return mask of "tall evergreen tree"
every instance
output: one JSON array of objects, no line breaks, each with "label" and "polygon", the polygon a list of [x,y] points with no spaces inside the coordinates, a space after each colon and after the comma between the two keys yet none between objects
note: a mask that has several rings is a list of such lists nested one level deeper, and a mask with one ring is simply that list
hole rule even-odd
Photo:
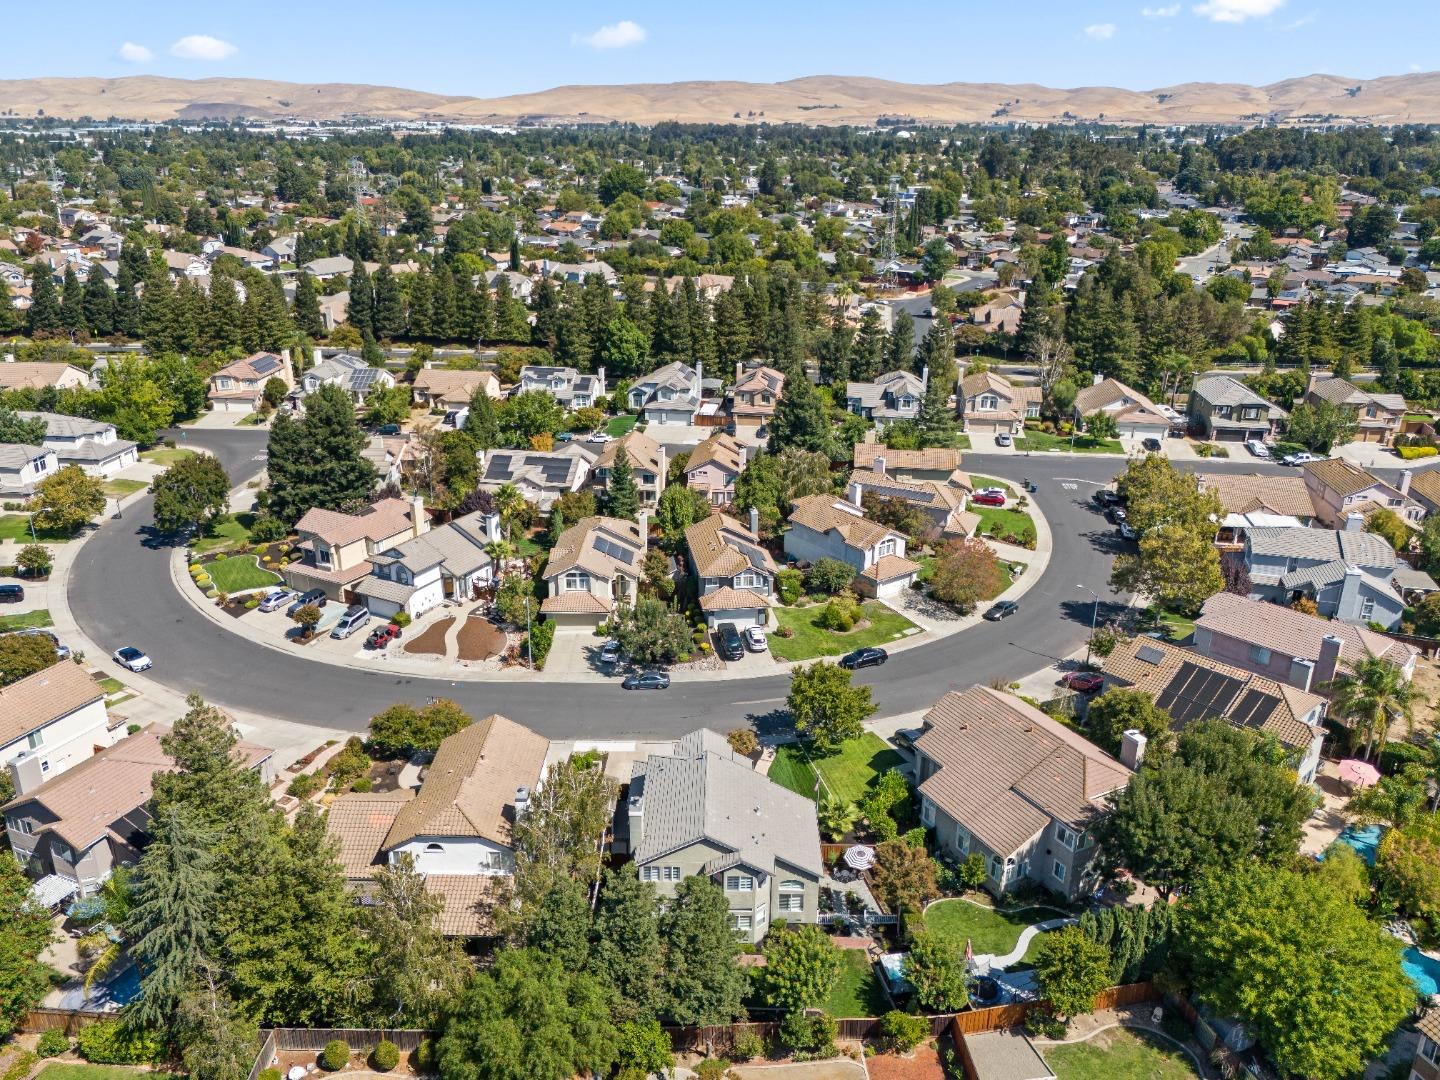
[{"label": "tall evergreen tree", "polygon": [[915,337],[914,320],[903,308],[895,314],[891,330],[886,343],[885,366],[887,370],[896,370],[909,371],[914,370]]},{"label": "tall evergreen tree", "polygon": [[71,331],[82,331],[86,329],[84,314],[84,292],[83,287],[74,271],[73,267],[67,265],[64,277],[62,295],[62,322],[64,329]]},{"label": "tall evergreen tree", "polygon": [[99,269],[95,267],[89,275],[84,287],[83,298],[83,315],[86,326],[93,336],[108,336],[115,331],[114,296]]},{"label": "tall evergreen tree", "polygon": [[851,352],[850,369],[851,377],[858,381],[873,381],[882,371],[882,365],[885,359],[886,339],[878,306],[870,305],[862,315]]},{"label": "tall evergreen tree", "polygon": [[664,961],[662,977],[666,1012],[676,1024],[712,1025],[730,1022],[744,1013],[743,999],[749,987],[748,975],[736,962],[741,946],[729,923],[729,907],[723,891],[707,877],[696,875],[683,879],[676,887],[675,896],[660,916],[659,925]]},{"label": "tall evergreen tree", "polygon": [[[200,349],[205,352],[225,351],[240,345],[242,338],[241,312],[242,306],[234,281],[229,272],[217,267],[212,269],[204,322],[200,335]],[[258,336],[258,328],[248,328],[253,336]],[[246,305],[252,300],[247,293]]]},{"label": "tall evergreen tree", "polygon": [[299,331],[308,337],[320,337],[324,332],[324,324],[320,309],[313,277],[304,271],[296,276],[293,313],[294,324]]},{"label": "tall evergreen tree", "polygon": [[372,281],[362,262],[357,261],[351,274],[350,283],[347,321],[363,334],[367,332],[373,334],[375,329],[375,296]]},{"label": "tall evergreen tree", "polygon": [[141,321],[141,302],[135,290],[136,276],[123,260],[117,278],[117,286],[114,298],[114,331],[132,338],[140,335]]},{"label": "tall evergreen tree", "polygon": [[949,324],[941,320],[935,320],[923,341],[921,353],[927,375],[927,382],[918,417],[919,425],[929,438],[939,438],[953,431],[955,426],[954,409],[949,400],[956,391],[957,371],[954,355],[954,346]]},{"label": "tall evergreen tree", "polygon": [[635,481],[627,447],[622,440],[615,444],[616,448],[614,462],[610,465],[607,487],[604,499],[604,511],[608,516],[633,522],[637,520],[641,503],[639,488]]},{"label": "tall evergreen tree", "polygon": [[824,403],[818,391],[801,370],[793,370],[787,374],[783,391],[770,424],[769,452],[773,454],[782,450],[791,449],[829,453],[834,446],[834,435],[828,421]]},{"label": "tall evergreen tree", "polygon": [[405,327],[405,316],[402,296],[399,285],[387,264],[382,264],[373,276],[374,309],[373,314],[373,332],[378,337],[393,337],[403,332]]},{"label": "tall evergreen tree", "polygon": [[619,1020],[647,1020],[659,1015],[663,1008],[663,958],[660,940],[657,898],[653,885],[641,881],[633,863],[607,872],[594,917],[590,960],[592,971],[611,986]]},{"label": "tall evergreen tree", "polygon": [[494,402],[482,387],[475,392],[471,399],[469,409],[463,429],[474,441],[477,448],[484,450],[494,449],[502,445],[502,439]]},{"label": "tall evergreen tree", "polygon": [[31,305],[26,314],[26,330],[28,334],[59,331],[64,327],[64,318],[50,271],[47,267],[38,264],[32,269],[31,284]]},{"label": "tall evergreen tree", "polygon": [[306,416],[298,423],[279,416],[272,424],[268,460],[273,514],[292,524],[307,510],[317,506],[333,510],[352,511],[363,505],[375,486],[375,468],[361,455],[368,441],[357,421],[348,395],[339,387],[326,385],[305,398]]}]

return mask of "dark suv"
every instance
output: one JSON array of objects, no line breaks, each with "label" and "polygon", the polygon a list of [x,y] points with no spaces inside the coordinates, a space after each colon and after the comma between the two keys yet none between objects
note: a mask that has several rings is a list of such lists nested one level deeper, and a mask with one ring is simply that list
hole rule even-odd
[{"label": "dark suv", "polygon": [[25,598],[25,594],[23,586],[18,584],[0,584],[0,603],[15,603],[22,602]]},{"label": "dark suv", "polygon": [[719,626],[716,631],[717,651],[724,660],[734,662],[744,658],[745,652],[743,641],[739,632],[733,624],[726,623]]}]

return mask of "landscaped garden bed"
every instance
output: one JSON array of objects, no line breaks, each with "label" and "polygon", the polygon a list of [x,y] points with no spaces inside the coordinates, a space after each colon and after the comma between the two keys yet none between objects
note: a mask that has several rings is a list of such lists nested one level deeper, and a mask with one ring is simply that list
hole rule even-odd
[{"label": "landscaped garden bed", "polygon": [[1014,445],[1017,450],[1037,452],[1061,451],[1080,453],[1107,454],[1124,454],[1124,448],[1118,439],[1099,439],[1089,435],[1079,434],[1074,436],[1053,434],[1038,430],[1027,430],[1023,436],[1016,438]]},{"label": "landscaped garden bed", "polygon": [[458,658],[463,661],[482,661],[503,655],[506,650],[508,642],[506,632],[484,617],[472,616],[466,619],[457,637]]},{"label": "landscaped garden bed", "polygon": [[451,616],[434,623],[413,639],[405,643],[404,650],[409,655],[421,655],[444,656],[446,651],[445,642],[446,637],[456,618]]},{"label": "landscaped garden bed", "polygon": [[280,570],[289,562],[290,540],[285,539],[252,547],[242,543],[234,548],[211,549],[203,554],[197,553],[203,541],[193,545],[188,571],[194,584],[211,599],[226,598],[222,608],[237,618],[258,604],[258,591],[284,583]]}]

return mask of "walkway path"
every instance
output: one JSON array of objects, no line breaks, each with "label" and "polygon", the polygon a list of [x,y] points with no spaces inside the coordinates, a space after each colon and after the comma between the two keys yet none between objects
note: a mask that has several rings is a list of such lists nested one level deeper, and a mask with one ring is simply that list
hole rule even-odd
[{"label": "walkway path", "polygon": [[976,961],[988,960],[988,970],[1004,970],[1022,960],[1030,944],[1038,934],[1074,924],[1078,921],[1070,916],[1043,921],[1026,927],[1021,933],[1015,946],[1010,953],[1001,956],[977,957]]}]

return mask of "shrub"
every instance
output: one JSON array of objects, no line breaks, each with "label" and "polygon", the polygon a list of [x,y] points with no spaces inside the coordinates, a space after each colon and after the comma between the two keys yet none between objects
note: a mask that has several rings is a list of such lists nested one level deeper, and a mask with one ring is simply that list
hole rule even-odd
[{"label": "shrub", "polygon": [[930,1029],[924,1018],[907,1014],[898,1010],[892,1010],[881,1017],[879,1025],[879,1035],[884,1046],[891,1050],[901,1053],[908,1053],[928,1037]]},{"label": "shrub", "polygon": [[276,1067],[267,1067],[258,1074],[257,1080],[281,1080],[282,1072]]},{"label": "shrub", "polygon": [[286,789],[287,795],[302,800],[308,799],[317,790],[322,786],[318,777],[312,773],[300,773],[292,779]]},{"label": "shrub", "polygon": [[734,752],[743,756],[752,756],[759,748],[758,739],[754,730],[750,728],[738,728],[728,733],[727,740],[731,748]]},{"label": "shrub", "polygon": [[1440,450],[1432,446],[1400,446],[1395,449],[1403,460],[1410,460],[1435,456]]},{"label": "shrub", "polygon": [[211,585],[213,580],[210,575],[202,570],[200,573],[194,576],[195,584],[203,589]]},{"label": "shrub", "polygon": [[253,610],[259,606],[260,601],[258,598],[252,597],[245,602],[244,606],[246,610]]},{"label": "shrub", "polygon": [[416,1071],[423,1074],[433,1072],[435,1068],[434,1040],[426,1038],[421,1040],[412,1056],[411,1062]]},{"label": "shrub", "polygon": [[776,585],[779,598],[784,605],[793,605],[799,598],[803,589],[803,576],[800,571],[791,569],[781,570],[777,575]]},{"label": "shrub", "polygon": [[320,1055],[320,1064],[329,1071],[337,1071],[343,1068],[349,1063],[350,1049],[347,1043],[339,1038],[328,1042]]},{"label": "shrub", "polygon": [[735,1061],[746,1061],[764,1056],[766,1052],[765,1040],[754,1030],[746,1028],[739,1031],[733,1040],[730,1052]]},{"label": "shrub", "polygon": [[252,540],[259,543],[267,543],[279,540],[286,536],[288,531],[283,521],[267,513],[262,513],[253,520],[249,530]]},{"label": "shrub", "polygon": [[148,1064],[160,1060],[163,1054],[163,1041],[160,1032],[124,1028],[119,1021],[101,1021],[81,1029],[78,1038],[78,1051],[87,1061],[98,1064]]},{"label": "shrub", "polygon": [[396,1044],[383,1038],[375,1048],[371,1056],[371,1062],[374,1068],[382,1072],[387,1072],[395,1068],[399,1062],[400,1053]]},{"label": "shrub", "polygon": [[850,586],[856,574],[855,569],[847,563],[837,559],[826,557],[816,562],[807,575],[807,582],[811,590],[828,595],[833,595]]},{"label": "shrub", "polygon": [[546,620],[533,626],[522,648],[530,657],[535,667],[543,669],[544,663],[553,644],[556,624],[553,620]]},{"label": "shrub", "polygon": [[821,628],[837,632],[849,632],[860,619],[860,609],[853,594],[845,591],[832,598],[817,617],[814,623]]},{"label": "shrub", "polygon": [[391,617],[390,622],[403,629],[408,627],[412,621],[412,617],[408,612],[400,611]]},{"label": "shrub", "polygon": [[727,1075],[730,1063],[726,1059],[716,1058],[708,1058],[701,1061],[694,1066],[694,1072],[698,1080],[720,1080]]},{"label": "shrub", "polygon": [[785,1044],[793,1049],[796,1061],[831,1056],[834,1052],[834,1045],[838,1032],[838,1022],[831,1016],[823,1012],[808,1014],[797,1011],[792,1011],[785,1016],[780,1028],[780,1037]]},{"label": "shrub", "polygon": [[219,590],[214,588],[206,588],[204,594],[207,599],[216,600],[220,595]]},{"label": "shrub", "polygon": [[1025,1018],[1024,1025],[1028,1034],[1050,1039],[1061,1039],[1065,1037],[1066,1026],[1048,1005],[1040,1005],[1030,1011]]},{"label": "shrub", "polygon": [[70,1048],[70,1041],[63,1031],[59,1029],[48,1029],[41,1034],[37,1043],[37,1052],[44,1057],[51,1057],[66,1053]]},{"label": "shrub", "polygon": [[911,847],[924,849],[926,845],[926,834],[927,830],[922,826],[918,826],[905,832],[900,838],[904,843]]},{"label": "shrub", "polygon": [[48,549],[42,545],[34,544],[28,544],[23,547],[16,558],[16,565],[30,576],[37,577],[42,577],[49,574],[53,565],[53,560]]},{"label": "shrub", "polygon": [[367,773],[371,764],[370,756],[365,750],[363,741],[357,736],[350,736],[343,748],[331,758],[328,764],[328,771],[337,789],[356,781]]}]

